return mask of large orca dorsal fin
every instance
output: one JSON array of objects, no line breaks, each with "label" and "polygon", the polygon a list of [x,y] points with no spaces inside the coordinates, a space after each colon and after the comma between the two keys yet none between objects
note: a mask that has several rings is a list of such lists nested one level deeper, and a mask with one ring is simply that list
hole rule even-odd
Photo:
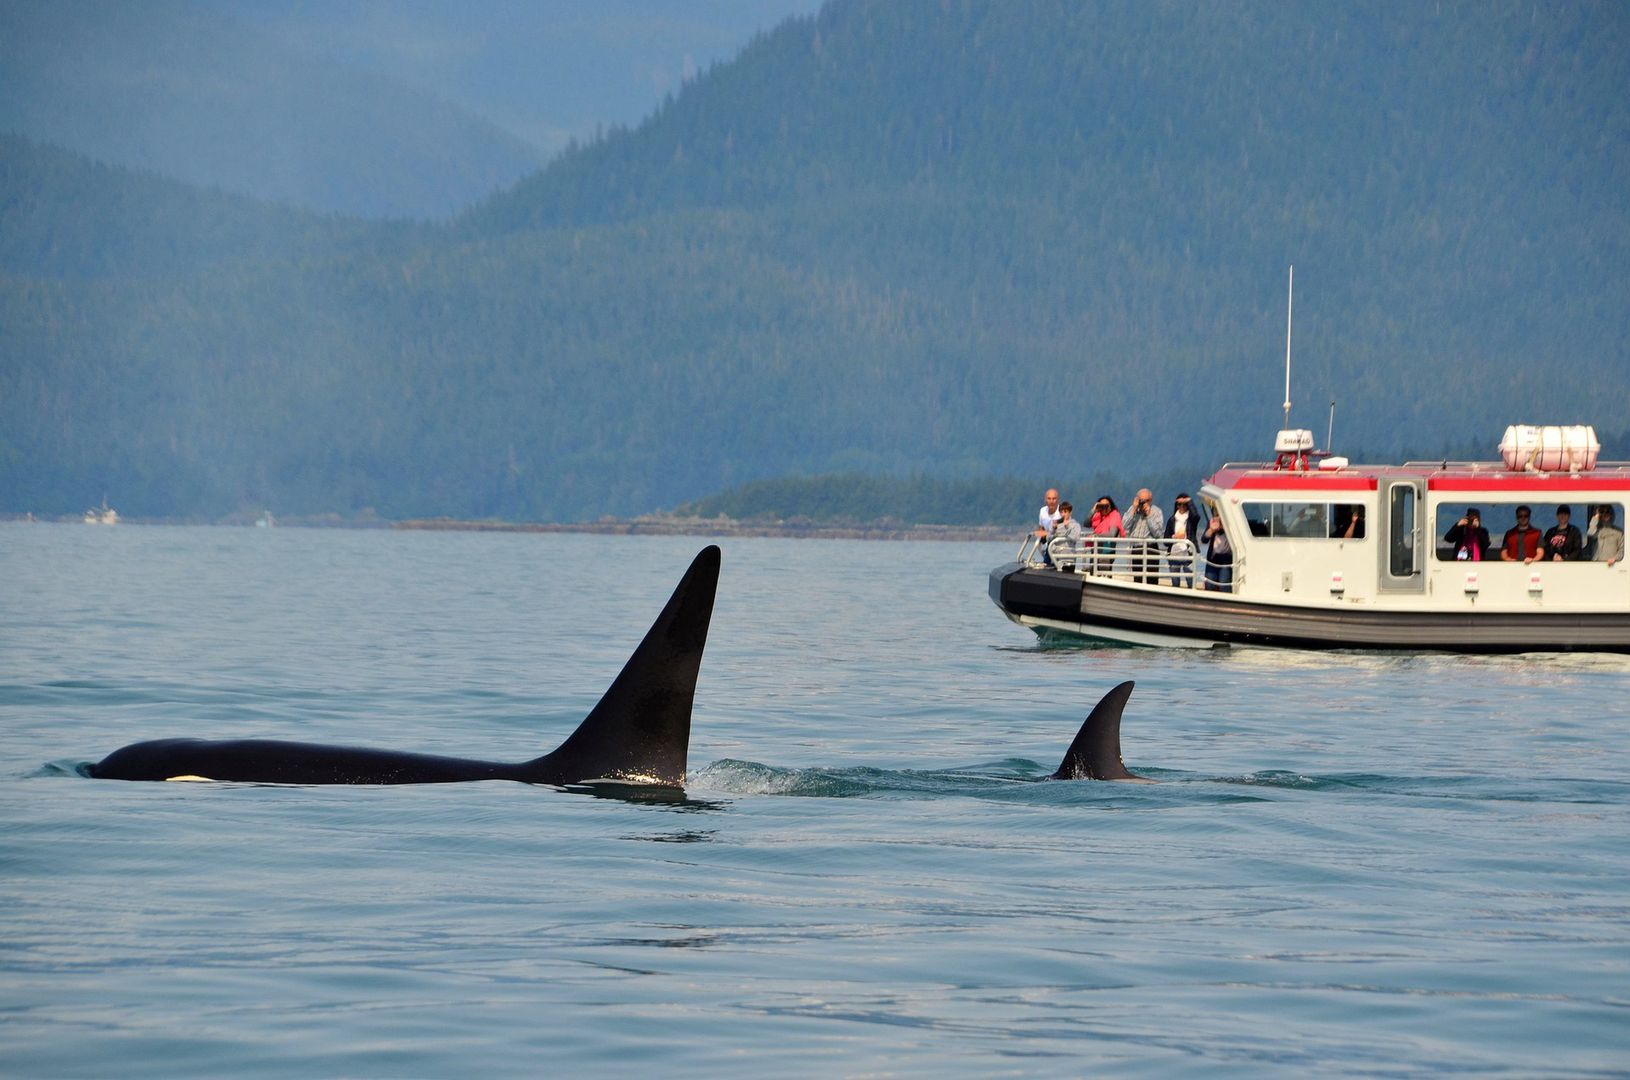
[{"label": "large orca dorsal fin", "polygon": [[1068,750],[1059,768],[1053,775],[1055,779],[1142,780],[1125,768],[1121,757],[1120,728],[1122,713],[1135,684],[1129,680],[1118,685],[1105,694],[1086,719]]},{"label": "large orca dorsal fin", "polygon": [[597,779],[637,780],[681,787],[685,776],[694,692],[712,614],[721,559],[720,548],[711,545],[698,554],[664,608],[609,689],[577,729],[558,749],[525,765],[523,779],[533,783],[566,784]]}]

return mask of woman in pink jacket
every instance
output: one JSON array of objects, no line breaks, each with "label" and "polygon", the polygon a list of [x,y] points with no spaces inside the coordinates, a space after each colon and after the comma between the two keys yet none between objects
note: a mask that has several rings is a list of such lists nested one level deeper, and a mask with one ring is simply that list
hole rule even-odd
[{"label": "woman in pink jacket", "polygon": [[[1090,520],[1090,530],[1095,537],[1108,538],[1126,537],[1121,516],[1112,498],[1104,494],[1096,501]],[[1093,563],[1096,574],[1107,574],[1112,573],[1119,546],[1112,542],[1096,545],[1097,553]]]}]

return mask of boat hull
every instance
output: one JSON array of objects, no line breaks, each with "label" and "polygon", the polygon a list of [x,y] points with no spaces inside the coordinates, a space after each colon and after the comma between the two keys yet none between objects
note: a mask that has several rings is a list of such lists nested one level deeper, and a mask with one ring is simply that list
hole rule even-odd
[{"label": "boat hull", "polygon": [[1348,606],[1316,607],[1249,600],[1228,594],[1091,577],[1013,562],[990,571],[989,592],[992,599],[1009,618],[1047,638],[1057,636],[1130,644],[1190,647],[1249,645],[1318,649],[1422,650],[1473,653],[1564,652],[1630,652],[1630,613],[1490,612],[1441,612]]}]

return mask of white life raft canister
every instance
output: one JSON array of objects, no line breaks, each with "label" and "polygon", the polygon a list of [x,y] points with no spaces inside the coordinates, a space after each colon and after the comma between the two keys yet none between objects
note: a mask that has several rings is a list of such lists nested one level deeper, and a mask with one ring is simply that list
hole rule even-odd
[{"label": "white life raft canister", "polygon": [[1588,425],[1512,425],[1507,428],[1499,446],[1504,464],[1508,469],[1547,472],[1576,472],[1593,470],[1596,464],[1600,447],[1594,428]]}]

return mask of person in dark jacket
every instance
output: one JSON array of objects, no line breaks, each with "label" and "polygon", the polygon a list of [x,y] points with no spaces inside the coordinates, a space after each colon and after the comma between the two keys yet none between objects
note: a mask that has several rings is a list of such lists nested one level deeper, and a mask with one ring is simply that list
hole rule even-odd
[{"label": "person in dark jacket", "polygon": [[1482,526],[1480,512],[1477,508],[1469,508],[1466,512],[1445,534],[1444,539],[1453,549],[1453,558],[1462,561],[1482,561],[1491,545],[1488,531]]},{"label": "person in dark jacket", "polygon": [[1556,524],[1545,533],[1540,545],[1539,558],[1548,561],[1569,561],[1581,559],[1583,552],[1583,538],[1579,529],[1571,524],[1571,511],[1567,505],[1559,505],[1556,511]]},{"label": "person in dark jacket", "polygon": [[1201,536],[1200,517],[1187,492],[1176,496],[1171,513],[1166,518],[1164,537],[1168,542],[1166,546],[1169,577],[1172,584],[1182,588],[1193,588],[1193,562]]},{"label": "person in dark jacket", "polygon": [[1214,591],[1232,592],[1233,572],[1233,555],[1231,545],[1219,515],[1212,517],[1204,535],[1205,566],[1204,570],[1205,588]]}]

